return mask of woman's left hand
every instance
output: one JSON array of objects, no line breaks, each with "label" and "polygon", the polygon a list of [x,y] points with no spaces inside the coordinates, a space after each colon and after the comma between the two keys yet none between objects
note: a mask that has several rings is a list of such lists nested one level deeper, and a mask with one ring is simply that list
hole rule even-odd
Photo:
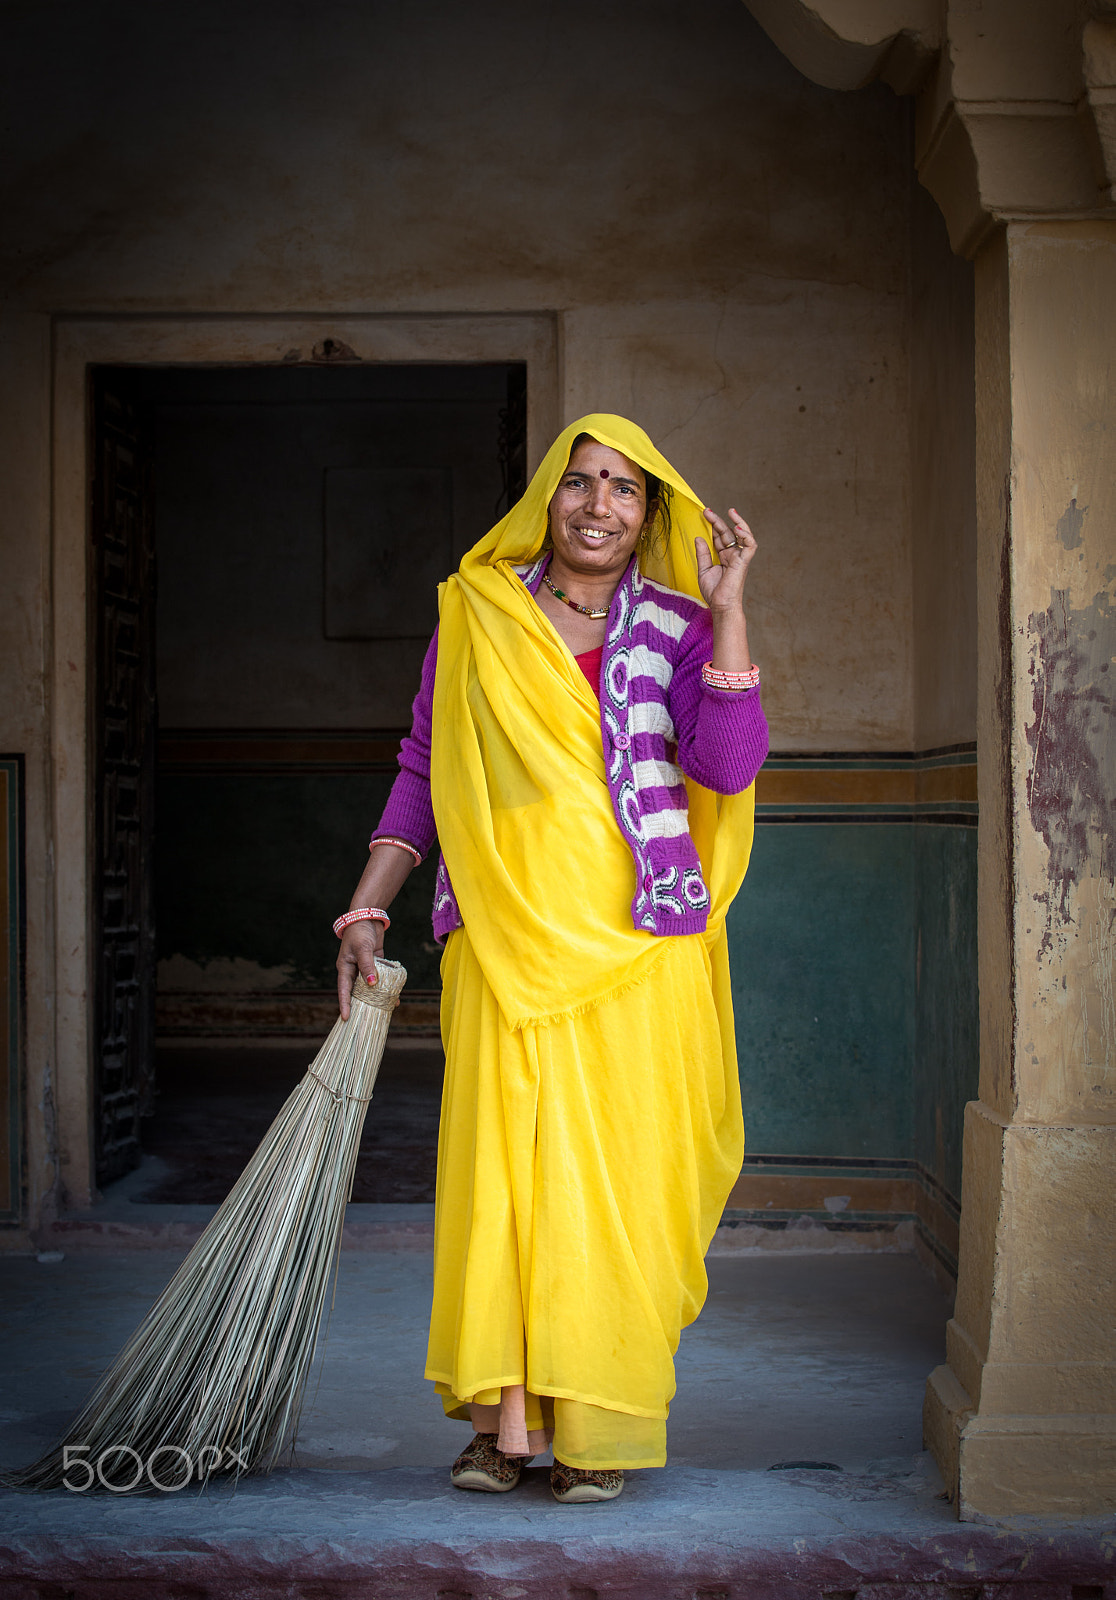
[{"label": "woman's left hand", "polygon": [[714,562],[706,540],[695,538],[699,585],[704,600],[711,610],[729,610],[741,607],[743,590],[748,567],[757,549],[757,543],[748,525],[734,508],[730,508],[731,527],[710,508],[705,508],[703,514],[712,527],[712,543],[720,564]]}]

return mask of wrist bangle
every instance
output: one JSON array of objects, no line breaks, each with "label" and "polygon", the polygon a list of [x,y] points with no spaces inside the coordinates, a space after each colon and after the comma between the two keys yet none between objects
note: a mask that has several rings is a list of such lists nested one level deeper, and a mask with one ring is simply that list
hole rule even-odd
[{"label": "wrist bangle", "polygon": [[760,680],[760,672],[758,666],[753,665],[747,672],[738,672],[714,668],[711,663],[706,662],[702,668],[702,681],[710,687],[724,690],[741,691],[758,687]]},{"label": "wrist bangle", "polygon": [[414,859],[416,865],[421,864],[423,858],[420,852],[412,845],[406,841],[393,836],[376,836],[370,842],[369,847],[370,851],[378,845],[385,844],[394,846],[408,852]]},{"label": "wrist bangle", "polygon": [[366,907],[353,910],[339,917],[333,924],[333,930],[338,938],[342,937],[344,930],[350,925],[363,920],[374,920],[383,922],[385,933],[390,926],[390,919],[385,911],[376,907]]}]

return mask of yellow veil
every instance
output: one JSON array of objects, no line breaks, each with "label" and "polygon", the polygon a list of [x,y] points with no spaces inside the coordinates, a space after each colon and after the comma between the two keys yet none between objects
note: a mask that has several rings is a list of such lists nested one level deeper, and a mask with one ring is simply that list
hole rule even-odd
[{"label": "yellow veil", "polygon": [[[439,840],[471,942],[506,1021],[513,1029],[585,1010],[649,974],[664,940],[632,926],[635,863],[616,823],[605,773],[598,702],[571,654],[514,569],[540,554],[547,529],[547,510],[578,435],[588,432],[673,488],[670,537],[664,549],[640,555],[643,575],[700,600],[694,537],[709,538],[701,501],[640,428],[620,416],[593,413],[570,424],[552,444],[520,501],[463,558],[458,571],[442,586],[431,767],[432,796]],[[688,780],[690,827],[713,901],[705,940],[728,1005],[723,919],[746,871],[752,841],[754,792],[721,797]]]}]

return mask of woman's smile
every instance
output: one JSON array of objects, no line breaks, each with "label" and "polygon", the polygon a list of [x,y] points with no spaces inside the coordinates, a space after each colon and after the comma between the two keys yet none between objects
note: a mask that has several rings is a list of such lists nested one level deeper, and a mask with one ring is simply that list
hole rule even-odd
[{"label": "woman's smile", "polygon": [[575,598],[596,599],[593,594],[580,595],[577,589],[579,579],[618,582],[635,548],[647,514],[646,483],[642,469],[618,451],[589,438],[577,446],[550,503],[549,520],[555,579],[575,584]]}]

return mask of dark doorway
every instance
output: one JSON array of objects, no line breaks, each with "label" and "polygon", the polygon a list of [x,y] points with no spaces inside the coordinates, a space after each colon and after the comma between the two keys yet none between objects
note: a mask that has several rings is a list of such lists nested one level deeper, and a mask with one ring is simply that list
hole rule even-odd
[{"label": "dark doorway", "polygon": [[[248,1043],[231,1040],[160,1041],[156,1051],[157,1094],[154,1113],[143,1125],[144,1154],[157,1158],[142,1189],[145,1203],[221,1203],[240,1174],[287,1094],[295,1087],[316,1050],[315,1042],[273,1040]],[[444,1061],[438,1040],[407,1037],[387,1046],[364,1128],[351,1194],[355,1202],[385,1204],[433,1202],[439,1115]]]},{"label": "dark doorway", "polygon": [[[123,601],[102,558],[99,777],[101,946],[97,1075],[98,1183],[112,1181],[158,1146],[160,1199],[205,1200],[234,1177],[335,1016],[330,922],[347,900],[387,793],[436,612],[436,584],[525,487],[526,370],[521,364],[376,366],[342,361],[266,368],[101,369],[94,374],[94,539],[102,552],[114,520],[143,533]],[[379,1163],[362,1161],[359,1199],[428,1198],[433,1182],[431,1101],[437,1107],[437,1039],[431,1036],[387,1053],[370,1142],[382,1146]],[[416,872],[394,908],[389,951],[408,966],[411,1031],[434,1033],[439,957],[429,929],[433,862]],[[143,662],[123,673],[108,644],[126,600]],[[120,806],[120,704],[129,710],[131,808]],[[202,1160],[208,1105],[220,1137]],[[135,479],[137,512],[122,497]]]}]

